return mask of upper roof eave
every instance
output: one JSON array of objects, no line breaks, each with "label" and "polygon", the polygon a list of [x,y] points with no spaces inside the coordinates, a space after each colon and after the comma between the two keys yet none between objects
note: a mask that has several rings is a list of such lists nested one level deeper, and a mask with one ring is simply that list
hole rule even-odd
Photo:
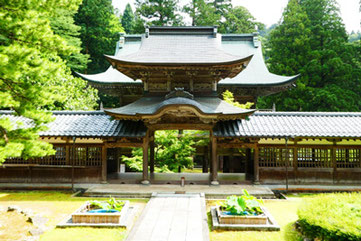
[{"label": "upper roof eave", "polygon": [[116,57],[117,56],[104,55],[108,61],[113,65],[112,61],[126,65],[134,65],[155,66],[186,66],[214,66],[227,65],[240,64],[245,62],[249,62],[252,59],[253,55],[229,61],[223,62],[193,62],[195,63],[189,62],[140,62],[130,61]]},{"label": "upper roof eave", "polygon": [[268,87],[277,86],[281,86],[293,83],[294,82],[300,77],[300,74],[296,74],[298,75],[290,76],[282,76],[284,79],[284,77],[288,77],[288,79],[286,79],[283,81],[278,82],[260,83],[255,84],[251,83],[240,83],[234,82],[232,83],[231,81],[223,83],[221,81],[217,84],[220,86],[229,86],[248,87]]}]

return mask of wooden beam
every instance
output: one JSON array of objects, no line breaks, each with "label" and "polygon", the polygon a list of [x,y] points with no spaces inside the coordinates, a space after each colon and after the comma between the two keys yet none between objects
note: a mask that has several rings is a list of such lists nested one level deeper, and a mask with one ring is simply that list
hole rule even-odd
[{"label": "wooden beam", "polygon": [[150,173],[154,173],[154,165],[155,165],[154,161],[155,155],[154,157],[155,140],[154,136],[155,132],[153,131],[151,131],[150,134]]},{"label": "wooden beam", "polygon": [[208,169],[209,155],[209,146],[207,146],[209,145],[205,146],[204,151],[204,157],[202,165],[202,173],[208,173]]},{"label": "wooden beam", "polygon": [[211,132],[211,136],[212,154],[212,162],[211,185],[219,185],[218,178],[218,160],[217,151],[217,139],[214,137],[213,132],[212,130]]},{"label": "wooden beam", "polygon": [[293,163],[294,179],[295,183],[297,183],[297,179],[298,165],[298,152],[297,141],[295,140],[293,148]]},{"label": "wooden beam", "polygon": [[167,123],[163,124],[157,124],[147,125],[148,129],[153,130],[195,130],[212,130],[214,126],[213,124],[198,124],[200,123],[194,124],[189,124],[171,123]]},{"label": "wooden beam", "polygon": [[66,165],[71,165],[70,158],[70,146],[68,145],[65,147],[66,151]]},{"label": "wooden beam", "polygon": [[104,145],[102,148],[102,170],[101,181],[102,183],[106,183],[107,179],[107,147]]},{"label": "wooden beam", "polygon": [[337,146],[337,141],[334,141],[333,143],[331,157],[333,168],[333,183],[335,184],[337,181],[337,163],[336,154],[337,148],[336,144]]},{"label": "wooden beam", "polygon": [[114,143],[107,143],[104,145],[108,148],[112,148],[127,147],[142,147],[143,145],[143,143],[137,142],[127,142],[125,143],[118,142]]},{"label": "wooden beam", "polygon": [[149,131],[147,131],[146,135],[143,139],[143,170],[142,184],[147,185],[151,182],[149,182],[148,173],[148,158],[149,140]]},{"label": "wooden beam", "polygon": [[254,184],[259,184],[259,148],[257,145],[254,149]]}]

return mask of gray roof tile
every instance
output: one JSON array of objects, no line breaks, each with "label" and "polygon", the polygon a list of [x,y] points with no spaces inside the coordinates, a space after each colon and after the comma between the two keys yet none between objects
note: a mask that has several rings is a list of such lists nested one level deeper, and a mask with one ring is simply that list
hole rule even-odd
[{"label": "gray roof tile", "polygon": [[[114,120],[102,111],[54,111],[53,114],[55,120],[47,125],[49,128],[48,130],[40,133],[40,136],[57,136],[80,137],[144,137],[146,133],[147,129],[143,123],[144,122],[132,121],[126,121]],[[19,121],[23,122],[27,126],[31,126],[31,121],[23,117],[13,115],[13,112],[9,111],[0,111],[0,118],[9,117],[13,122]]]},{"label": "gray roof tile", "polygon": [[151,115],[156,113],[165,107],[173,105],[183,105],[192,106],[198,109],[204,114],[218,114],[229,115],[250,114],[254,112],[254,110],[248,110],[239,108],[229,104],[222,100],[216,97],[196,97],[192,99],[181,97],[177,97],[168,99],[164,99],[164,97],[159,97],[152,96],[148,97],[143,97],[136,101],[128,105],[118,108],[105,110],[106,113],[112,114],[129,116],[144,115]]},{"label": "gray roof tile", "polygon": [[215,136],[222,137],[276,137],[308,137],[312,138],[323,137],[361,138],[361,113],[327,112],[256,112],[247,120],[225,121],[219,121],[214,129]]}]

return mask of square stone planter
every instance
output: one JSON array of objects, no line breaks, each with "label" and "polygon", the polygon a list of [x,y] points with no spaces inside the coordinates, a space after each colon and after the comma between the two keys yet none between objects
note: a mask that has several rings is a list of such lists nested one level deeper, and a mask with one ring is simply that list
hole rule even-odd
[{"label": "square stone planter", "polygon": [[129,201],[125,201],[125,203],[121,211],[122,212],[114,213],[87,213],[87,207],[89,204],[88,202],[86,203],[74,213],[72,215],[72,223],[93,223],[91,224],[107,223],[118,224],[120,221],[121,217],[125,215],[125,214],[128,210],[129,206]]},{"label": "square stone planter", "polygon": [[[237,216],[233,218],[233,215],[225,215],[232,218],[222,220],[222,215],[219,215],[219,209],[214,205],[211,209],[212,226],[212,230],[226,230],[249,231],[279,231],[280,227],[275,220],[267,210],[264,206],[262,209],[264,213],[259,220],[253,216]],[[266,221],[264,224],[264,217]]]},{"label": "square stone planter", "polygon": [[263,214],[261,215],[256,216],[250,215],[250,216],[230,215],[222,214],[222,212],[219,207],[220,206],[217,206],[216,211],[218,218],[219,223],[222,224],[252,224],[263,225],[267,224],[267,216]]}]

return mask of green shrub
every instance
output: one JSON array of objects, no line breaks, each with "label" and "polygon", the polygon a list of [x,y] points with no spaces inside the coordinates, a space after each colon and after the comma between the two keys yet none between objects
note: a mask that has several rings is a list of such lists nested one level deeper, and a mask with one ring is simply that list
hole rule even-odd
[{"label": "green shrub", "polygon": [[317,238],[323,240],[335,241],[352,240],[361,240],[361,193],[340,193],[338,194],[324,194],[318,195],[312,198],[307,198],[298,210],[298,218],[299,216],[298,224],[303,234],[310,238]]}]

